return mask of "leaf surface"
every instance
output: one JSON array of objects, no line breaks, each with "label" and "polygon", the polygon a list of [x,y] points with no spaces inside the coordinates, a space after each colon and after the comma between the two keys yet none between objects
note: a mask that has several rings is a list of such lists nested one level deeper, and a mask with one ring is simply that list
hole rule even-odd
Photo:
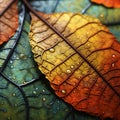
[{"label": "leaf surface", "polygon": [[52,25],[56,30],[49,28],[45,23],[41,21],[37,18],[33,16],[32,17],[31,29],[30,36],[30,42],[32,46],[32,52],[33,50],[35,60],[38,64],[40,70],[45,74],[56,94],[65,101],[69,103],[76,109],[80,111],[84,111],[93,115],[99,116],[103,118],[113,118],[117,120],[120,118],[120,85],[120,45],[119,43],[106,27],[101,24],[97,19],[79,14],[79,13],[74,14],[72,13],[64,13],[48,14],[44,14],[40,13],[40,15]]},{"label": "leaf surface", "polygon": [[[0,13],[1,15],[3,11],[4,13],[2,14],[4,15],[0,16],[0,45],[4,42],[8,41],[14,34],[16,30],[18,27],[18,14],[17,3],[18,3],[17,1],[11,5],[9,9],[7,9],[5,8],[9,7],[6,5],[8,5],[12,2],[10,0],[8,3],[8,0],[2,0],[0,3],[1,8],[0,9]],[[4,9],[6,9],[6,10],[4,11]]]},{"label": "leaf surface", "polygon": [[94,2],[98,4],[102,4],[108,7],[120,8],[120,0],[92,0],[90,1]]}]

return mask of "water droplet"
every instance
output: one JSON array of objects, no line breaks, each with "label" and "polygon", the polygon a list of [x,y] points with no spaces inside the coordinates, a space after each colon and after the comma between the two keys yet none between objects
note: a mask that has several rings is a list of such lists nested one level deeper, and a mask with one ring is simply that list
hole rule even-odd
[{"label": "water droplet", "polygon": [[17,94],[13,93],[12,96],[15,97],[16,95]]},{"label": "water droplet", "polygon": [[11,59],[10,61],[11,65],[13,62]]},{"label": "water droplet", "polygon": [[23,84],[26,84],[26,81],[24,81]]},{"label": "water droplet", "polygon": [[14,80],[17,78],[14,76],[13,79]]},{"label": "water droplet", "polygon": [[71,68],[73,69],[74,67],[72,64]]},{"label": "water droplet", "polygon": [[21,53],[20,56],[21,59],[26,59],[26,55]]},{"label": "water droplet", "polygon": [[13,55],[13,58],[16,58],[16,55]]},{"label": "water droplet", "polygon": [[87,43],[87,47],[90,47],[90,43]]},{"label": "water droplet", "polygon": [[69,75],[71,72],[71,70],[68,69],[67,72]]},{"label": "water droplet", "polygon": [[9,75],[9,79],[11,79],[11,75]]},{"label": "water droplet", "polygon": [[61,92],[64,94],[66,94],[66,91],[63,89]]},{"label": "water droplet", "polygon": [[86,32],[86,35],[89,35],[89,32]]},{"label": "water droplet", "polygon": [[112,63],[112,67],[115,67],[115,63]]},{"label": "water droplet", "polygon": [[46,98],[44,97],[43,96],[42,101],[46,101]]},{"label": "water droplet", "polygon": [[16,57],[16,60],[19,60],[19,57]]},{"label": "water droplet", "polygon": [[37,92],[35,91],[33,91],[33,94],[37,94]]},{"label": "water droplet", "polygon": [[12,65],[11,68],[14,68]]},{"label": "water droplet", "polygon": [[46,79],[50,79],[47,77],[46,75]]},{"label": "water droplet", "polygon": [[51,48],[50,51],[51,52],[55,52],[55,49]]},{"label": "water droplet", "polygon": [[100,14],[100,17],[103,18],[105,16],[102,14]]},{"label": "water droplet", "polygon": [[74,93],[76,93],[75,89],[73,92]]},{"label": "water droplet", "polygon": [[112,56],[114,59],[116,55],[114,54]]},{"label": "water droplet", "polygon": [[45,91],[43,88],[42,92],[44,93]]},{"label": "water droplet", "polygon": [[40,88],[35,88],[37,90]]}]

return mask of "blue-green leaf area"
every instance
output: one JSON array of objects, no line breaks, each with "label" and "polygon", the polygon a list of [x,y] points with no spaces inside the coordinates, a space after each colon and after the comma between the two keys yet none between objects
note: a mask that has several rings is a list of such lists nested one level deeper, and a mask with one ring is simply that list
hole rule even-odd
[{"label": "blue-green leaf area", "polygon": [[16,49],[15,49],[13,54],[10,59],[8,64],[4,71],[4,75],[5,73],[7,77],[8,76],[11,80],[12,78],[12,81],[18,84],[25,84],[25,83],[30,81],[38,76],[37,72],[35,68],[36,68],[36,65],[33,64],[32,54],[31,52],[31,48],[29,44],[28,33],[27,29],[29,28],[29,24],[26,20],[24,26],[20,39],[20,40],[17,45]]},{"label": "blue-green leaf area", "polygon": [[0,73],[0,75],[0,119],[3,120],[16,120],[14,119],[23,120],[21,119],[26,118],[26,110],[25,99],[23,95],[23,92],[16,86],[7,80],[4,76],[4,74],[2,77]]},{"label": "blue-green leaf area", "polygon": [[97,17],[102,23],[107,24],[116,23],[120,23],[120,8],[112,9],[114,8],[108,8],[104,6],[95,4],[91,2],[89,1],[91,0],[43,0],[45,1],[38,0],[34,0],[36,1],[32,1],[31,4],[36,10],[47,13],[58,12],[79,12],[85,14],[87,14],[94,17]]},{"label": "blue-green leaf area", "polygon": [[114,26],[109,26],[110,31],[114,34],[119,42],[120,42],[120,25],[112,25]]}]

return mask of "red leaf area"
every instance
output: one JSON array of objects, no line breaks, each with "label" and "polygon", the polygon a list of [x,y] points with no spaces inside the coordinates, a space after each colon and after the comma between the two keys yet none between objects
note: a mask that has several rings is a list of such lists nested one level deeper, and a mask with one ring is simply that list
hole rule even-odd
[{"label": "red leaf area", "polygon": [[104,6],[109,7],[120,8],[120,0],[92,0],[90,1],[94,2],[98,4],[103,4]]},{"label": "red leaf area", "polygon": [[9,40],[11,36],[12,37],[13,36],[15,32],[18,27],[18,14],[17,3],[18,3],[17,1],[12,4],[7,10],[5,10],[8,6],[10,2],[7,1],[9,0],[2,0],[4,1],[0,2],[0,14],[2,14],[2,16],[0,16],[0,45],[5,42]]}]

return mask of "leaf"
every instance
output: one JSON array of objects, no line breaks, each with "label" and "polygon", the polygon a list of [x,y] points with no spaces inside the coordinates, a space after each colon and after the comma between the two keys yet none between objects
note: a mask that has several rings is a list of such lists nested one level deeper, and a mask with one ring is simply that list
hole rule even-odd
[{"label": "leaf", "polygon": [[78,13],[75,14],[71,13],[63,13],[47,14],[39,13],[39,15],[43,17],[47,22],[43,22],[34,16],[32,16],[31,30],[30,35],[30,42],[32,46],[32,52],[33,50],[35,60],[38,64],[40,71],[45,74],[56,94],[65,101],[73,106],[77,110],[86,112],[104,118],[112,118],[116,120],[120,119],[120,104],[119,106],[120,98],[120,45],[119,43],[106,27],[101,24],[98,20],[88,16],[84,16]]},{"label": "leaf", "polygon": [[[5,42],[9,40],[9,38],[13,36],[16,31],[16,30],[18,27],[18,15],[17,2],[16,2],[11,5],[11,7],[10,5],[12,2],[10,1],[9,3],[8,0],[2,0],[0,3],[1,6],[0,13],[2,16],[0,16],[0,45]],[[8,8],[7,10],[8,5],[9,7],[10,6],[9,10]]]},{"label": "leaf", "polygon": [[57,97],[55,95],[51,89],[49,84],[48,83],[48,82],[44,77],[38,70],[36,64],[33,59],[33,55],[31,51],[31,47],[30,47],[28,35],[30,27],[30,16],[27,14],[25,9],[23,5],[22,6],[19,16],[19,25],[18,30],[14,36],[7,43],[3,44],[0,48],[0,119],[3,120],[9,119],[18,120],[45,120],[49,119],[56,120],[73,120],[71,119],[80,120],[78,119],[85,120],[96,120],[96,118],[91,116],[84,113],[80,113],[71,108],[71,106],[70,106]]},{"label": "leaf", "polygon": [[90,1],[94,2],[98,4],[102,4],[108,7],[120,8],[120,0],[92,0]]},{"label": "leaf", "polygon": [[114,23],[112,24],[119,23],[120,25],[120,9],[118,8],[115,9],[111,8],[104,7],[104,6],[91,3],[90,0],[56,0],[60,2],[55,2],[52,0],[46,0],[44,1],[36,0],[31,2],[32,7],[39,11],[47,13],[58,12],[78,12],[89,15],[95,17],[97,17],[102,23],[106,24],[110,24]]}]

